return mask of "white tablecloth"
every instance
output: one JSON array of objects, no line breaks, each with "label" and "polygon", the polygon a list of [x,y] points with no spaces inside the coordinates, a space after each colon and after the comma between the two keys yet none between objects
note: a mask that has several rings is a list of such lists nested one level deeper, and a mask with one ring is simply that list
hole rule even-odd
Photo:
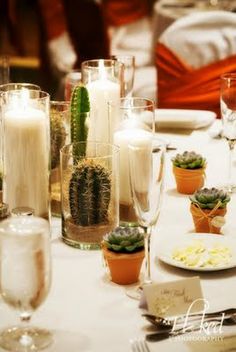
[{"label": "white tablecloth", "polygon": [[[52,255],[53,259],[53,277],[51,291],[46,301],[33,315],[32,324],[41,326],[54,330],[55,343],[45,351],[63,352],[67,350],[71,352],[120,352],[131,351],[129,339],[145,334],[147,325],[138,306],[138,302],[127,297],[125,293],[125,288],[112,283],[107,278],[104,269],[100,251],[81,251],[65,245],[60,239],[60,223],[59,219],[53,219]],[[177,194],[171,168],[171,158],[175,152],[167,153],[166,174],[166,182],[163,205],[160,218],[152,238],[152,273],[155,281],[161,282],[193,276],[194,273],[165,265],[158,261],[154,261],[157,246],[163,241],[167,241],[189,231],[193,231],[193,225],[189,210],[189,201],[188,196]],[[193,150],[201,152],[207,159],[207,186],[216,185],[225,181],[227,176],[227,151],[226,142],[210,138],[207,131],[199,131],[190,132],[186,131],[182,134],[162,134],[165,138],[169,140],[181,150]],[[225,271],[200,274],[201,281],[204,297],[209,300],[212,309],[236,306],[236,282],[235,278],[236,268]],[[236,236],[236,224],[235,220],[236,206],[235,194],[228,206],[227,221],[224,231],[226,236]],[[0,328],[18,323],[17,314],[0,300]],[[173,351],[173,343],[169,340],[150,345],[151,351]],[[196,351],[187,343],[175,342],[175,352]]]}]

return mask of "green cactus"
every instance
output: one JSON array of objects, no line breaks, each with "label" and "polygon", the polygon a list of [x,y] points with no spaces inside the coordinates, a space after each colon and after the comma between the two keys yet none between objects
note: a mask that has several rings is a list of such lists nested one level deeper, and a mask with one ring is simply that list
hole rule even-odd
[{"label": "green cactus", "polygon": [[66,130],[64,125],[63,124],[62,116],[61,116],[60,112],[57,111],[52,108],[50,111],[50,130],[51,150],[51,168],[53,169],[59,165],[60,161],[60,149],[65,145],[66,137]]},{"label": "green cactus", "polygon": [[117,227],[117,228],[105,236],[103,242],[106,247],[110,250],[115,251],[113,252],[127,253],[131,253],[136,252],[143,249],[144,247],[144,233],[139,231],[141,230],[140,229],[136,227]]},{"label": "green cactus", "polygon": [[180,154],[179,153],[174,157],[172,158],[172,162],[174,166],[185,169],[197,169],[205,167],[206,161],[201,155],[196,153],[197,152],[191,151],[192,152],[185,151],[184,153]]},{"label": "green cactus", "polygon": [[192,203],[198,205],[200,208],[205,209],[214,209],[216,205],[220,203],[219,209],[220,208],[225,208],[227,204],[230,200],[230,196],[225,191],[214,188],[202,188],[204,189],[197,190],[194,194],[190,196],[190,199]]},{"label": "green cactus", "polygon": [[79,161],[72,174],[69,186],[69,199],[71,215],[75,224],[83,226],[105,223],[108,221],[108,212],[111,194],[111,182],[110,173],[106,167],[92,160],[84,159]]},{"label": "green cactus", "polygon": [[[77,142],[83,141],[87,141],[88,129],[86,122],[86,118],[88,115],[89,110],[90,112],[90,107],[89,96],[87,88],[81,85],[79,85],[74,88],[71,99],[71,139],[72,143]],[[78,145],[74,148],[74,155],[80,156],[81,155],[85,155],[85,151],[86,145],[82,145],[84,146]]]}]

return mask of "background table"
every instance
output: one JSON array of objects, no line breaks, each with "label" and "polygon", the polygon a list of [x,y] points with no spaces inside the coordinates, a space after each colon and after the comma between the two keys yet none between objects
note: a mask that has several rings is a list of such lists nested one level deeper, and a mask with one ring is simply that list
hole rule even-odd
[{"label": "background table", "polygon": [[[52,256],[53,260],[53,277],[51,291],[46,301],[33,315],[32,324],[42,326],[55,331],[55,343],[45,351],[63,352],[67,350],[71,352],[125,352],[131,351],[129,342],[130,338],[144,335],[148,324],[141,316],[141,312],[138,306],[138,302],[127,297],[125,293],[125,287],[116,285],[109,281],[106,276],[100,251],[81,251],[65,245],[60,239],[60,219],[53,219]],[[178,194],[175,189],[175,185],[171,169],[171,157],[176,153],[170,151],[167,155],[166,170],[166,181],[163,204],[160,218],[152,238],[152,270],[155,281],[162,282],[194,276],[197,274],[179,269],[163,264],[155,258],[157,247],[164,241],[169,241],[184,233],[193,231],[193,225],[189,209],[190,202],[187,196]],[[207,159],[206,182],[208,186],[217,185],[225,181],[227,175],[226,171],[228,150],[225,141],[210,138],[207,131],[200,130],[196,131],[184,131],[177,133],[159,133],[163,138],[167,139],[181,151],[188,150],[200,151]],[[203,291],[204,297],[209,300],[211,309],[236,306],[235,298],[236,288],[236,268],[225,271],[199,274]],[[227,222],[224,229],[226,236],[236,236],[236,224],[235,220],[236,206],[236,198],[234,194],[228,207]],[[18,322],[16,312],[0,301],[0,328],[12,325]],[[167,340],[151,346],[151,351],[172,351],[173,343]],[[199,351],[187,343],[175,342],[175,352]],[[211,350],[204,347],[204,350]]]}]

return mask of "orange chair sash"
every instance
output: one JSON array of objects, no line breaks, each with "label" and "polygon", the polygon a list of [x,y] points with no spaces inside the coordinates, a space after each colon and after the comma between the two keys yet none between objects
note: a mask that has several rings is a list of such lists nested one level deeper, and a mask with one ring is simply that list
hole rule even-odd
[{"label": "orange chair sash", "polygon": [[200,68],[195,69],[185,63],[172,52],[165,45],[158,43],[156,47],[156,63],[158,79],[157,101],[159,108],[191,109],[204,110],[213,110],[220,118],[220,75],[226,72],[231,72],[236,71],[236,55],[231,56]]}]

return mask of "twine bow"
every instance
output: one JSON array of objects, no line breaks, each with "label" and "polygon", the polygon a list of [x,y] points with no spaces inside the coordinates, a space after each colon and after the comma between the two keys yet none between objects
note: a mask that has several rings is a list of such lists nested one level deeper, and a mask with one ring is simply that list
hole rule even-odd
[{"label": "twine bow", "polygon": [[195,207],[192,208],[192,211],[193,215],[197,217],[196,222],[197,223],[198,223],[204,220],[204,218],[207,219],[210,230],[211,233],[212,229],[212,226],[219,227],[221,226],[212,225],[212,220],[214,219],[214,215],[217,210],[222,204],[223,203],[219,200],[213,209],[208,213],[204,212],[204,211],[197,203],[193,203]]}]

